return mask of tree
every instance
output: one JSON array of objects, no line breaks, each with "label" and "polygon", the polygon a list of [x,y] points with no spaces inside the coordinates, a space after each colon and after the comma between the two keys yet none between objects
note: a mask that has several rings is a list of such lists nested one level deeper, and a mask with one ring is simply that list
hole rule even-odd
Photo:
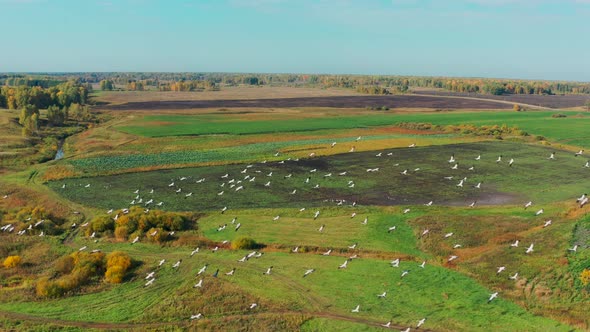
[{"label": "tree", "polygon": [[587,100],[585,104],[587,111],[589,111],[590,113],[590,99],[588,100]]},{"label": "tree", "polygon": [[19,256],[8,256],[4,261],[3,263],[4,267],[9,268],[14,268],[21,264],[21,257]]},{"label": "tree", "polygon": [[517,112],[521,111],[521,106],[519,104],[514,104],[513,109],[513,110]]},{"label": "tree", "polygon": [[114,83],[110,80],[101,80],[99,84],[101,89],[101,90],[106,91],[110,91],[114,89]]},{"label": "tree", "polygon": [[87,121],[91,120],[91,114],[89,110],[88,106],[81,105],[77,103],[72,103],[67,110],[67,114],[77,121]]},{"label": "tree", "polygon": [[50,125],[55,126],[62,126],[67,118],[67,109],[64,107],[60,109],[58,106],[54,105],[48,107],[47,112],[47,118]]}]

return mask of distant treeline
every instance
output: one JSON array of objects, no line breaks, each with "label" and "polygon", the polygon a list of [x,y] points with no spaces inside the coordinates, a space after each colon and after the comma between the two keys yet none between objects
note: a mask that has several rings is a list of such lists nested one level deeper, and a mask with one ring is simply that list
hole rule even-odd
[{"label": "distant treeline", "polygon": [[355,89],[372,94],[403,93],[412,88],[436,88],[454,92],[500,95],[504,94],[590,94],[590,83],[559,81],[469,78],[361,75],[318,75],[296,74],[243,74],[221,73],[58,73],[54,74],[0,74],[0,84],[12,86],[22,85],[48,87],[55,86],[57,82],[75,79],[79,82],[92,84],[108,81],[111,89],[141,90],[148,89],[167,91],[193,91],[215,89],[225,86],[247,85],[302,86],[325,88],[337,87]]}]

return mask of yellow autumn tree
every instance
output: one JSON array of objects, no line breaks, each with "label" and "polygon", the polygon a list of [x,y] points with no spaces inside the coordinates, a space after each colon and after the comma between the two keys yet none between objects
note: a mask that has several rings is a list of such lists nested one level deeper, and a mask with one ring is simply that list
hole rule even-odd
[{"label": "yellow autumn tree", "polygon": [[580,279],[583,285],[586,286],[589,284],[590,284],[590,269],[584,269],[581,273],[580,275]]},{"label": "yellow autumn tree", "polygon": [[14,268],[21,264],[21,257],[19,256],[8,256],[4,261],[3,263],[4,267],[9,268]]},{"label": "yellow autumn tree", "polygon": [[107,282],[114,283],[121,283],[128,269],[131,265],[131,258],[125,253],[120,251],[116,251],[111,253],[107,257],[107,269],[105,273],[105,277]]}]

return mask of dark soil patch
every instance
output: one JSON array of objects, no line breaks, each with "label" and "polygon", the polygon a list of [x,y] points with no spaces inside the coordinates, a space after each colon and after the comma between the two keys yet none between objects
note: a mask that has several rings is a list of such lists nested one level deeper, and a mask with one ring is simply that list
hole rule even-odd
[{"label": "dark soil patch", "polygon": [[345,96],[323,97],[282,98],[274,99],[232,100],[188,100],[132,102],[122,104],[106,106],[102,109],[123,111],[128,110],[160,110],[164,109],[173,110],[198,109],[205,108],[234,108],[238,107],[277,108],[308,107],[360,108],[385,106],[391,108],[422,108],[445,109],[511,109],[512,105],[490,101],[426,96],[408,95],[396,95],[392,96]]}]

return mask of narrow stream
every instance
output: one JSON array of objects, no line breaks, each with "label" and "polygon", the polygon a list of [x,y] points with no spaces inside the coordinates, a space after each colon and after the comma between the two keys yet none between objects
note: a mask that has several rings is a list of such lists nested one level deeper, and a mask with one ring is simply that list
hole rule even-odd
[{"label": "narrow stream", "polygon": [[56,154],[54,158],[54,160],[58,160],[63,158],[64,157],[63,146],[65,140],[64,139],[60,139],[58,143],[58,148]]}]

